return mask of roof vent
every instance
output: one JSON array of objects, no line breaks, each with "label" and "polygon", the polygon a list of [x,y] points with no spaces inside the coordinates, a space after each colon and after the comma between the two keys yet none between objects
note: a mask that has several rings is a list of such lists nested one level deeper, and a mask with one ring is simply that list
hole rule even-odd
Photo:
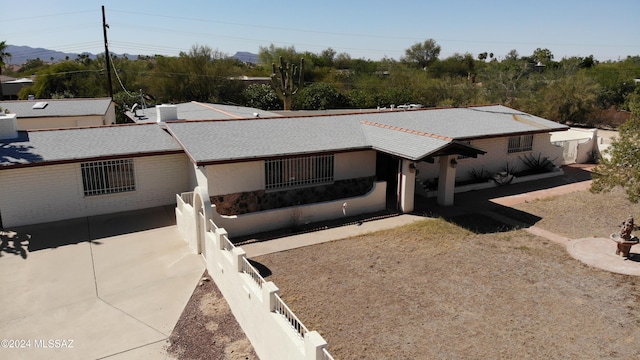
[{"label": "roof vent", "polygon": [[165,122],[174,120],[178,120],[177,113],[177,106],[175,105],[163,104],[162,105],[158,105],[156,106],[157,118],[157,122]]},{"label": "roof vent", "polygon": [[17,122],[17,114],[0,114],[0,139],[4,140],[5,139],[13,139],[18,137]]},{"label": "roof vent", "polygon": [[47,107],[48,103],[49,102],[38,102],[32,106],[32,109],[43,109]]}]

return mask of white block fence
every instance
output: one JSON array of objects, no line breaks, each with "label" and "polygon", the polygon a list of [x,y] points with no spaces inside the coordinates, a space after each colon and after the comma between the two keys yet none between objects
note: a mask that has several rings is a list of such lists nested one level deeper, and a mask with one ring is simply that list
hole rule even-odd
[{"label": "white block fence", "polygon": [[[194,197],[192,192],[177,196],[176,216],[178,228],[193,249],[201,252],[205,259],[208,272],[225,298],[238,322],[251,342],[258,356],[264,360],[274,359],[307,360],[334,360],[327,349],[327,344],[317,331],[309,331],[281,299],[279,295],[279,290],[273,282],[266,281],[249,262],[243,249],[235,246],[231,243],[224,228],[217,227],[215,223],[193,208]],[[203,238],[199,238],[197,229],[201,227],[194,220],[195,215],[205,224]]]}]

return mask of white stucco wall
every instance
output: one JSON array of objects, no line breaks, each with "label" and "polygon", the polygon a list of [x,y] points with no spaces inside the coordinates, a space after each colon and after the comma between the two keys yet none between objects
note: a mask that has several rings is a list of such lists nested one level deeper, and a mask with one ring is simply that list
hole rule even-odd
[{"label": "white stucco wall", "polygon": [[206,167],[207,185],[210,196],[229,194],[247,191],[253,191],[265,188],[264,169],[264,161],[254,161],[250,162],[235,163],[215,165],[210,165]]},{"label": "white stucco wall", "polygon": [[[507,164],[519,171],[525,170],[525,166],[520,158],[526,155],[532,155],[536,157],[539,153],[553,161],[558,166],[562,165],[563,159],[562,155],[563,151],[562,147],[553,145],[550,141],[550,133],[534,134],[533,145],[533,149],[529,151],[513,153],[508,153],[508,137],[495,138],[475,140],[471,142],[471,145],[487,152],[485,155],[480,155],[476,158],[467,158],[457,159],[456,176],[456,181],[462,181],[470,178],[469,172],[473,170],[479,172],[482,168],[486,172],[493,174],[497,172],[503,171]],[[417,178],[420,181],[437,177],[439,173],[439,159],[436,159],[434,164],[423,162],[417,164],[419,171]],[[422,189],[416,188],[417,192]]]},{"label": "white stucco wall", "polygon": [[376,152],[372,150],[370,151],[366,151],[343,153],[336,154],[334,158],[334,165],[335,169],[334,176],[334,180],[343,180],[363,177],[374,176],[376,172]]},{"label": "white stucco wall", "polygon": [[0,214],[4,228],[8,227],[53,221],[139,209],[174,204],[176,194],[190,190],[189,185],[189,162],[185,154],[155,156],[134,158],[134,165],[136,180],[136,191],[85,197],[83,193],[82,177],[79,163],[35,167],[0,171]]},{"label": "white stucco wall", "polygon": [[[206,183],[210,196],[230,194],[241,192],[250,191],[261,190],[265,189],[264,161],[247,162],[213,165],[208,165],[202,174],[206,174]],[[334,181],[371,176],[375,176],[376,156],[375,151],[365,151],[342,153],[335,154],[334,161]],[[198,177],[198,182],[200,185],[204,181],[204,177]]]},{"label": "white stucco wall", "polygon": [[[20,131],[41,129],[48,129],[71,128],[91,126],[100,126],[105,125],[106,120],[104,116],[96,115],[95,116],[59,117],[18,118],[18,128]],[[106,125],[112,124],[109,121]],[[115,119],[115,112],[114,117]]]}]

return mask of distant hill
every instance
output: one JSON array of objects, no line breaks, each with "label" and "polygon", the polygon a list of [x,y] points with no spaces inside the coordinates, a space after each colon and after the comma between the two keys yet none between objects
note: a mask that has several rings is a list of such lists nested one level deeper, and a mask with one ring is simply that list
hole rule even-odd
[{"label": "distant hill", "polygon": [[6,52],[10,53],[11,57],[6,62],[9,64],[14,64],[19,65],[23,64],[28,60],[38,58],[46,62],[56,62],[64,60],[68,57],[70,59],[76,59],[79,54],[88,54],[92,58],[96,58],[96,55],[85,52],[81,53],[66,53],[58,51],[41,48],[34,48],[27,46],[23,46],[7,45]]},{"label": "distant hill", "polygon": [[[104,54],[92,54],[87,52],[79,53],[69,53],[41,48],[34,48],[27,46],[22,46],[8,45],[5,51],[13,55],[6,62],[9,64],[21,65],[31,59],[36,59],[38,58],[46,62],[54,62],[62,61],[66,59],[76,59],[80,55],[89,55],[90,59],[95,59],[97,55]],[[257,64],[259,62],[258,55],[248,52],[236,52],[236,54],[231,57],[244,62]],[[124,54],[112,54],[117,57],[126,56],[130,59],[136,59],[138,55]]]},{"label": "distant hill", "polygon": [[254,54],[249,52],[236,52],[236,54],[232,56],[231,57],[239,60],[243,62],[248,63],[258,64],[260,60],[258,54]]}]

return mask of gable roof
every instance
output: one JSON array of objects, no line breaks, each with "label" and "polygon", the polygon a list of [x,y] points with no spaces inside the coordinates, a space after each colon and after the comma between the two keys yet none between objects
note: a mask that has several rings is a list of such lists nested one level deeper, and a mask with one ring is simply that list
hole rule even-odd
[{"label": "gable roof", "polygon": [[[110,98],[96,98],[94,99],[44,99],[28,100],[0,101],[0,107],[18,115],[18,118],[55,117],[82,116],[101,116],[106,115],[112,102]],[[35,103],[47,103],[46,107],[39,109],[34,109]]]},{"label": "gable roof", "polygon": [[455,153],[475,156],[485,152],[465,143],[469,140],[490,137],[498,137],[566,130],[567,126],[502,106],[486,106],[482,107],[438,109],[349,114],[308,117],[287,117],[252,120],[211,121],[190,123],[184,122],[172,122],[167,124],[168,131],[178,140],[194,163],[201,165],[233,161],[243,161],[273,157],[290,156],[323,152],[351,151],[365,149],[375,149],[411,160],[421,160],[436,156]]},{"label": "gable roof", "polygon": [[349,121],[339,117],[329,117],[323,118],[309,117],[307,118],[277,118],[228,121],[176,122],[167,123],[167,129],[178,140],[194,163],[203,164],[317,153],[347,151],[371,148],[357,121]]},{"label": "gable roof", "polygon": [[145,156],[170,153],[182,153],[183,151],[175,140],[161,128],[156,125],[122,125],[87,128],[79,128],[56,130],[45,130],[25,132],[19,132],[19,138],[0,140],[0,166],[6,168],[74,162],[109,158]]}]

